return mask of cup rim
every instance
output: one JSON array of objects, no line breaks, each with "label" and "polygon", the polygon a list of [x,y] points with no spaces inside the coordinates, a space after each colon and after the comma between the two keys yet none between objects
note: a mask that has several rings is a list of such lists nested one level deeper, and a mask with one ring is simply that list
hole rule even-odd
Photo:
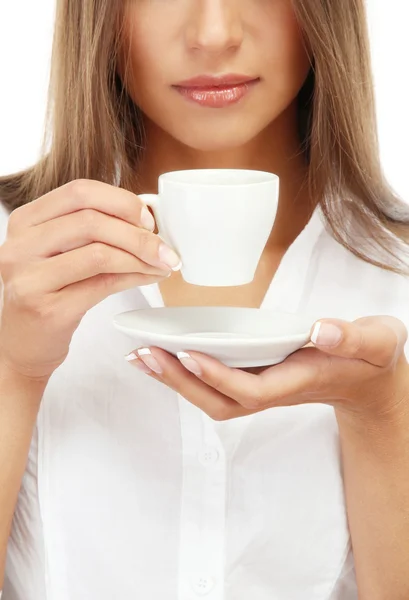
[{"label": "cup rim", "polygon": [[[232,187],[255,186],[268,183],[278,182],[280,178],[276,174],[259,170],[241,169],[191,169],[189,170],[180,170],[167,172],[160,175],[159,180],[163,182],[182,185],[187,185],[205,187],[210,187],[221,186]],[[243,181],[232,182],[230,181],[223,182],[217,181],[213,182],[209,181],[189,180],[189,177],[196,175],[203,175],[210,176],[213,171],[219,176],[225,174],[227,178],[228,173],[238,173],[243,177]],[[248,178],[254,177],[254,181],[245,181],[246,176]]]}]

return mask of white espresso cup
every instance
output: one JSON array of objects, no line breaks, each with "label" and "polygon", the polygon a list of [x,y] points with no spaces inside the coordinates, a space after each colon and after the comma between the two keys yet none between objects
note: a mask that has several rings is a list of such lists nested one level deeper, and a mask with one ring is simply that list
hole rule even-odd
[{"label": "white espresso cup", "polygon": [[169,172],[159,176],[158,194],[143,194],[138,197],[152,209],[157,224],[159,236],[178,253],[182,261],[181,274],[186,282],[202,286],[237,286],[247,284],[253,280],[259,261],[272,229],[277,212],[279,192],[279,179],[277,175],[260,171],[229,169],[206,169]]}]

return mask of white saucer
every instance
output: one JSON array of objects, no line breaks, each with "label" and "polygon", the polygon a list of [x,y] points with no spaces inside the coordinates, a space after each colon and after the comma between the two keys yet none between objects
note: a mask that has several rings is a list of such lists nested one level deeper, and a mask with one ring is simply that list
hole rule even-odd
[{"label": "white saucer", "polygon": [[226,307],[161,307],[130,311],[117,315],[114,319],[114,326],[135,340],[135,348],[152,346],[159,347],[174,355],[179,351],[197,351],[213,357],[230,367],[246,368],[273,365],[283,361],[286,357],[308,343],[314,318],[297,314],[281,313],[265,309]]}]

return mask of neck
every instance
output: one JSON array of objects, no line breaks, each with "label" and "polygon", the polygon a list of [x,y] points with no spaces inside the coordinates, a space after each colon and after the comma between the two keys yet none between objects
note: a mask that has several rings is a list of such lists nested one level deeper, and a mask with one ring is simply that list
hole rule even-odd
[{"label": "neck", "polygon": [[300,144],[296,124],[296,107],[294,103],[255,138],[243,146],[208,152],[190,148],[177,141],[146,118],[145,124],[146,136],[146,150],[139,166],[137,193],[156,193],[158,177],[164,172],[189,169],[205,169],[216,168],[261,170],[277,174],[280,179],[280,189],[279,202],[276,220],[267,245],[266,250],[286,249],[295,239],[306,225],[311,215],[314,205],[305,186],[308,169],[304,157],[300,151]]}]

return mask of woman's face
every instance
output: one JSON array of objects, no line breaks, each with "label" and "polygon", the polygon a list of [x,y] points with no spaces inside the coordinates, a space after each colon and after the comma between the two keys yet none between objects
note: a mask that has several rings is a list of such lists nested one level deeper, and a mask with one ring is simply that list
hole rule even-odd
[{"label": "woman's face", "polygon": [[[292,8],[291,0],[126,0],[124,52],[130,46],[130,62],[128,66],[128,90],[134,101],[151,122],[185,145],[198,150],[221,150],[246,144],[273,122],[295,99],[309,71],[309,60],[303,44],[301,33]],[[189,82],[192,78],[200,78],[196,81]]]}]

